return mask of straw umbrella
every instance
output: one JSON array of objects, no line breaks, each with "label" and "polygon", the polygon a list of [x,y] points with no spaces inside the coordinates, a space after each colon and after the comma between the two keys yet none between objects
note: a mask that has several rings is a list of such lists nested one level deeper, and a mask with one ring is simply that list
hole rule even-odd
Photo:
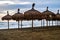
[{"label": "straw umbrella", "polygon": [[9,28],[9,20],[13,19],[12,18],[10,14],[9,16],[9,12],[7,10],[7,16],[6,14],[3,18],[2,16],[2,20],[8,20],[8,30]]},{"label": "straw umbrella", "polygon": [[55,16],[57,23],[57,27],[58,25],[58,21],[60,20],[60,16],[59,11],[58,9],[57,11],[56,18]]},{"label": "straw umbrella", "polygon": [[[49,21],[51,20],[53,20],[53,17],[55,17],[55,14],[47,9],[49,8],[47,7],[46,11],[45,11],[42,13],[46,16],[47,24],[48,27],[48,19]],[[53,21],[52,21],[52,25],[53,25]],[[50,26],[50,22],[49,22],[49,24]]]},{"label": "straw umbrella", "polygon": [[19,22],[21,19],[21,27],[22,29],[22,24],[23,14],[19,12],[21,10],[19,9],[18,8],[18,12],[13,15],[12,14],[12,19],[18,21],[18,30],[19,28]]},{"label": "straw umbrella", "polygon": [[38,19],[38,18],[41,13],[38,11],[34,9],[35,3],[32,4],[32,9],[28,10],[29,11],[24,12],[24,16],[26,19],[27,20],[32,20],[32,30],[33,28],[33,20]]}]

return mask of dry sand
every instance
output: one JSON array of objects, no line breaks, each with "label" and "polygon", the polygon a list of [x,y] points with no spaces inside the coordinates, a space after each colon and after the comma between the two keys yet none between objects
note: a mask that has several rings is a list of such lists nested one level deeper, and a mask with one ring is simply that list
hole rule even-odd
[{"label": "dry sand", "polygon": [[13,29],[7,30],[0,30],[0,40],[60,40],[60,28],[56,28],[58,27],[54,28],[49,28],[45,29],[47,28],[42,28],[38,30],[38,29],[33,30],[33,31],[30,29],[25,29],[19,30],[15,29],[11,30]]}]

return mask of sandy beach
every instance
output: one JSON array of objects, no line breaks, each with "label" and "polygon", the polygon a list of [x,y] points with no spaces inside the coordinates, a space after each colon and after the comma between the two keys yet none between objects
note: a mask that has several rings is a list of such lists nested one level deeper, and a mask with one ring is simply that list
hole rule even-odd
[{"label": "sandy beach", "polygon": [[24,27],[21,31],[21,29],[17,30],[19,29],[11,29],[7,30],[9,29],[1,30],[0,31],[0,40],[60,40],[60,27],[47,27],[43,28],[34,28],[33,32],[30,27],[29,29],[27,28],[24,29]]}]

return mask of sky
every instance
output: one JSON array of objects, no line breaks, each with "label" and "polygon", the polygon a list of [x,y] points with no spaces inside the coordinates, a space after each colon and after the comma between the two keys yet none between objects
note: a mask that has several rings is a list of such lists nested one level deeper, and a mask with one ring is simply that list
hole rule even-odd
[{"label": "sky", "polygon": [[48,6],[50,11],[54,12],[56,15],[58,8],[60,11],[60,0],[0,0],[0,21],[1,19],[1,18],[7,14],[6,12],[9,11],[9,14],[12,15],[16,13],[18,8],[19,8],[21,13],[23,13],[28,10],[32,8],[32,4],[35,3],[35,9],[41,12],[45,11],[47,6]]}]

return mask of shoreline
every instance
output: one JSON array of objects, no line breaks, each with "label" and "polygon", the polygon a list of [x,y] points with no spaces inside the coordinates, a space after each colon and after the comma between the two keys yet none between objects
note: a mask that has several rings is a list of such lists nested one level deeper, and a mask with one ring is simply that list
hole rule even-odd
[{"label": "shoreline", "polygon": [[[34,27],[33,30],[51,30],[58,29],[56,30],[60,29],[60,26],[45,26],[41,27],[42,26],[38,27]],[[19,28],[19,29],[18,28],[6,29],[0,29],[0,31],[11,30],[28,30],[32,30],[32,27],[27,27],[29,28],[21,28],[23,29]]]}]

